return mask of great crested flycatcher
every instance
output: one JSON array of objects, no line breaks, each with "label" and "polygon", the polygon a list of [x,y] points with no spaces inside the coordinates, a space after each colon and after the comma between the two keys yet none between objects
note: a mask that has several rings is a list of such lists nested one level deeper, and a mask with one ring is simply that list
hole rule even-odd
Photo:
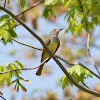
[{"label": "great crested flycatcher", "polygon": [[[58,36],[59,32],[63,29],[53,29],[50,33],[50,35],[45,43],[49,49],[50,49],[52,53],[55,53],[59,47],[60,46],[60,42]],[[42,62],[51,56],[46,52],[44,48],[43,49],[42,53],[41,62]],[[43,64],[41,65],[40,65],[36,73],[36,75],[40,76],[41,75],[44,64]]]}]

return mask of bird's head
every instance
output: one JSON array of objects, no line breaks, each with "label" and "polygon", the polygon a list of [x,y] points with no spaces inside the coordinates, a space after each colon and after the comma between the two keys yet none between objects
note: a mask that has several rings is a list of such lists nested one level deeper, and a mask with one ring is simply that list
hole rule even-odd
[{"label": "bird's head", "polygon": [[57,35],[57,37],[59,33],[63,28],[59,29],[53,29],[50,33],[50,35]]}]

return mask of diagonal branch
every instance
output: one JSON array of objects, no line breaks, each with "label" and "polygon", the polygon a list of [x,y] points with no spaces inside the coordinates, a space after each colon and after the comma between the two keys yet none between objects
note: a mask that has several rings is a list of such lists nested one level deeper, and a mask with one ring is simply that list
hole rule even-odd
[{"label": "diagonal branch", "polygon": [[[32,49],[43,50],[41,48],[35,47],[31,45],[24,43],[21,42],[12,37],[12,41],[13,40],[18,43],[29,47],[34,48]],[[71,63],[63,58],[57,55],[55,55],[55,56],[67,64],[71,66],[77,65],[72,63]],[[100,76],[99,76],[91,70],[86,67],[86,66],[79,62],[77,64],[81,65],[82,66],[86,69],[90,71],[93,75],[100,79]]]},{"label": "diagonal branch", "polygon": [[2,96],[0,94],[0,98],[2,98],[3,100],[7,100]]},{"label": "diagonal branch", "polygon": [[47,52],[54,60],[59,66],[61,69],[72,83],[77,87],[86,92],[94,95],[99,97],[100,95],[100,93],[96,91],[94,91],[90,89],[86,88],[79,84],[75,81],[73,79],[69,74],[64,67],[59,61],[53,53],[49,50],[47,46],[41,38],[34,32],[26,25],[20,20],[12,13],[8,10],[1,6],[0,5],[0,9],[4,11],[14,18],[18,23],[19,23],[30,32],[33,36],[39,40],[39,41],[43,46]]},{"label": "diagonal branch", "polygon": [[[21,42],[12,37],[12,41],[13,40],[18,43],[32,48],[34,49],[41,50],[43,49],[39,48],[38,48],[28,44],[24,43]],[[77,65],[75,64],[74,64],[68,61],[61,57],[57,55],[55,55],[55,56],[67,64],[71,66]],[[91,70],[86,67],[86,66],[79,62],[77,64],[81,65],[82,66],[86,69],[90,71],[93,75],[100,79],[100,76],[99,76]]]},{"label": "diagonal branch", "polygon": [[[32,48],[34,49],[41,50],[43,49],[39,48],[38,48],[28,44],[24,43],[21,42],[13,38],[11,39],[18,43]],[[57,55],[55,55],[55,56],[67,64],[71,66],[77,65],[75,64],[74,64],[68,61],[61,57]],[[93,75],[100,79],[100,76],[99,76],[91,70],[86,67],[86,66],[79,62],[77,64],[81,65],[82,66],[86,69],[90,71]]]}]

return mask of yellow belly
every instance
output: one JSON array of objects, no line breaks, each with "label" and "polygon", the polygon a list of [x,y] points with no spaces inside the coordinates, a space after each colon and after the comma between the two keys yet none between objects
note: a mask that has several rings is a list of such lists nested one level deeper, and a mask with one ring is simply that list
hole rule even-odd
[{"label": "yellow belly", "polygon": [[[48,46],[48,48],[52,51],[50,52],[54,53],[58,46],[58,43],[56,42],[52,42],[54,43],[50,43]],[[48,58],[50,57],[48,53],[46,51],[43,56],[42,61],[43,61]]]}]

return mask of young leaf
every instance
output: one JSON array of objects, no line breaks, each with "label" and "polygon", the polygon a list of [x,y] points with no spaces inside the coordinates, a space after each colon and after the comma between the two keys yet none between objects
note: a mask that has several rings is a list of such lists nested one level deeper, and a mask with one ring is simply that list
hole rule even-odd
[{"label": "young leaf", "polygon": [[[84,82],[84,78],[85,79],[89,77],[92,77],[92,75],[88,70],[84,68],[80,65],[76,65],[72,67],[67,69],[68,72],[75,81],[79,83],[80,82]],[[67,77],[65,74],[62,78],[62,88],[64,89],[66,86],[67,84],[68,86],[70,85],[68,84],[73,85]]]},{"label": "young leaf", "polygon": [[0,17],[0,21],[3,21],[5,19],[9,19],[10,18],[9,15],[6,14]]},{"label": "young leaf", "polygon": [[0,74],[0,83],[4,81],[4,75],[2,74]]},{"label": "young leaf", "polygon": [[97,100],[100,100],[100,97],[98,97]]},{"label": "young leaf", "polygon": [[10,81],[11,75],[9,74],[11,73],[6,73],[5,72],[4,77],[8,84]]},{"label": "young leaf", "polygon": [[3,94],[0,90],[0,94],[3,95]]},{"label": "young leaf", "polygon": [[18,65],[20,68],[24,68],[24,67],[20,62],[16,60],[14,63]]},{"label": "young leaf", "polygon": [[23,9],[26,3],[26,0],[20,0],[20,4]]},{"label": "young leaf", "polygon": [[46,6],[43,12],[42,17],[43,15],[45,19],[49,16],[54,14],[54,12],[52,8],[52,6]]},{"label": "young leaf", "polygon": [[10,21],[4,20],[0,23],[0,40],[3,40],[4,44],[7,44],[7,42],[11,42],[12,44],[12,40],[11,37],[15,37],[13,38],[17,37],[16,33],[14,31],[11,27],[12,27],[12,23],[8,22]]},{"label": "young leaf", "polygon": [[19,84],[23,91],[27,92],[27,90],[23,85],[19,83]]},{"label": "young leaf", "polygon": [[17,93],[19,90],[19,83],[17,83]]}]

